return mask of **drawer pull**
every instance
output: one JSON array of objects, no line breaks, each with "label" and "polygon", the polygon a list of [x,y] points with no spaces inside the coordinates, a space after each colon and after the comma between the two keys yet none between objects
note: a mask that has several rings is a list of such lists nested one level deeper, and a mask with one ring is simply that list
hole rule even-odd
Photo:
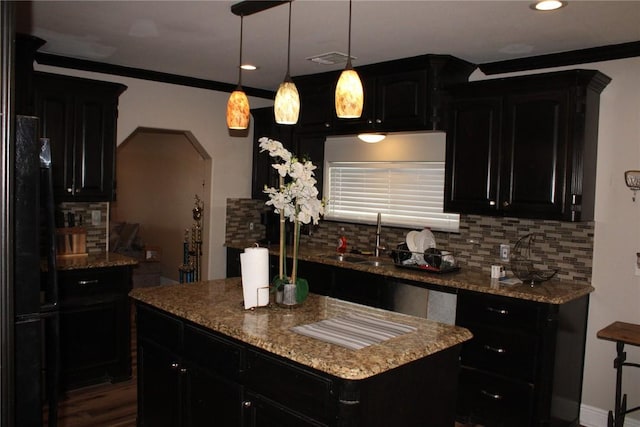
[{"label": "drawer pull", "polygon": [[483,347],[485,350],[497,353],[502,354],[506,353],[506,349],[502,348],[499,348],[488,345],[484,345]]},{"label": "drawer pull", "polygon": [[81,285],[88,285],[95,284],[99,283],[98,279],[94,279],[92,280],[82,280],[78,281],[78,284]]},{"label": "drawer pull", "polygon": [[487,392],[487,391],[483,389],[479,392],[483,395],[495,400],[502,400],[503,398],[503,396],[499,394]]},{"label": "drawer pull", "polygon": [[173,369],[178,369],[180,365],[178,364],[180,363],[174,362],[170,364],[170,367]]},{"label": "drawer pull", "polygon": [[492,313],[494,313],[502,315],[508,315],[509,313],[509,311],[505,309],[500,309],[488,306],[487,305],[486,310]]},{"label": "drawer pull", "polygon": [[243,405],[246,408],[250,408],[252,406],[252,402],[250,401],[245,401],[244,400]]}]

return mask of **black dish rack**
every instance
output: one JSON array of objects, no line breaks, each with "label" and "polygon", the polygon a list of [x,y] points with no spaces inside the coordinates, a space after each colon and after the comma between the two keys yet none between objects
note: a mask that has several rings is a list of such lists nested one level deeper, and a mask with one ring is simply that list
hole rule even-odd
[{"label": "black dish rack", "polygon": [[444,274],[459,271],[460,269],[456,262],[454,254],[450,251],[432,248],[428,249],[421,253],[417,252],[411,252],[405,243],[399,245],[391,251],[391,256],[396,267],[436,274]]}]

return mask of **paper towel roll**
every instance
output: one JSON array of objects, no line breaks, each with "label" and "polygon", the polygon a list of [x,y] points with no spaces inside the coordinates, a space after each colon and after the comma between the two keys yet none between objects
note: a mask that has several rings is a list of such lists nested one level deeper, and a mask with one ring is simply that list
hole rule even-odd
[{"label": "paper towel roll", "polygon": [[243,289],[244,307],[247,309],[258,306],[266,306],[269,302],[269,253],[267,248],[253,247],[245,249],[244,253],[240,254],[242,285]]}]

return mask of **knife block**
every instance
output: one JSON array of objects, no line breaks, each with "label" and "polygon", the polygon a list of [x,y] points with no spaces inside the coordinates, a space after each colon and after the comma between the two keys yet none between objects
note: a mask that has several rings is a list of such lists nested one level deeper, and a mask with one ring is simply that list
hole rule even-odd
[{"label": "knife block", "polygon": [[87,256],[86,245],[86,239],[87,233],[85,227],[67,227],[65,228],[56,228],[56,243],[57,255],[62,257],[81,256]]}]

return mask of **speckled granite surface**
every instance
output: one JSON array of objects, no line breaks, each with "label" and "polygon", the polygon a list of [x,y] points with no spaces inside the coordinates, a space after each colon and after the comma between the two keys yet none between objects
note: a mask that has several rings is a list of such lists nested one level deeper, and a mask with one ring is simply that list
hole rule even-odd
[{"label": "speckled granite surface", "polygon": [[[410,280],[415,282],[468,290],[551,304],[563,304],[593,292],[594,288],[587,284],[581,283],[552,280],[532,286],[528,284],[508,285],[499,284],[496,280],[491,280],[489,275],[479,270],[462,266],[461,271],[444,274],[437,274],[396,267],[390,258],[385,258],[389,263],[381,266],[373,266],[335,260],[335,253],[311,248],[301,248],[299,259],[363,271],[388,277]],[[245,245],[239,244],[227,245],[239,249],[243,249],[254,245],[248,241]],[[270,247],[270,253],[278,255],[278,246]]]},{"label": "speckled granite surface", "polygon": [[81,269],[96,268],[113,267],[131,265],[137,265],[138,261],[133,258],[118,254],[109,252],[103,252],[96,254],[91,254],[84,256],[61,257],[57,257],[56,261],[58,270],[68,270]]},{"label": "speckled granite surface", "polygon": [[[185,285],[176,285],[148,288],[136,288],[130,292],[131,297],[202,326],[302,364],[341,378],[350,379],[363,379],[456,345],[473,338],[471,333],[464,328],[442,324],[425,319],[368,307],[318,295],[311,294],[302,306],[292,309],[281,308],[274,305],[248,310],[243,309],[241,283],[239,278],[231,278]],[[297,334],[289,329],[294,326],[307,324],[352,313],[357,313],[396,322],[415,327],[416,331],[356,351]]]}]

